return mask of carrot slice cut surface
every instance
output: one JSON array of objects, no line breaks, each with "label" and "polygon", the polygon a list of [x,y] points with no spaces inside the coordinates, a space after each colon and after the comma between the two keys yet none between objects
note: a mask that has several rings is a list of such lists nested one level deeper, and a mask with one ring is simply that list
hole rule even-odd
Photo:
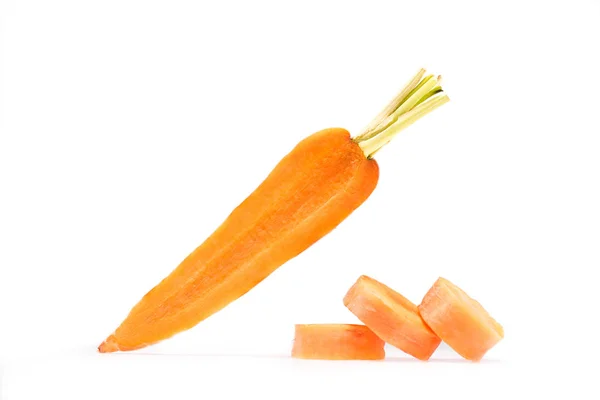
[{"label": "carrot slice cut surface", "polygon": [[344,305],[353,313],[368,327],[383,340],[418,359],[423,360],[428,360],[439,345],[441,341],[437,335],[427,326],[420,316],[416,305],[397,292],[380,282],[363,274],[350,289],[344,299]]},{"label": "carrot slice cut surface", "polygon": [[420,315],[433,331],[446,343],[464,358],[474,361],[480,361],[484,355],[504,337],[503,327],[490,316],[480,303],[473,299],[457,286],[446,279],[440,277],[429,290],[418,307]]},{"label": "carrot slice cut surface", "polygon": [[338,360],[380,360],[385,357],[384,342],[368,328],[364,325],[348,324],[297,324],[295,328],[295,336],[291,357],[305,359]]}]

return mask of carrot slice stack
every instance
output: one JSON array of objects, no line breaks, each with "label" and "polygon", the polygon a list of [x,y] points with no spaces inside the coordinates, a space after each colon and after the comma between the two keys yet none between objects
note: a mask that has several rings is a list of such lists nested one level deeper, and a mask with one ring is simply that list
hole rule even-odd
[{"label": "carrot slice stack", "polygon": [[467,360],[477,361],[481,360],[485,353],[498,343],[504,336],[503,327],[490,316],[480,303],[470,297],[461,289],[446,279],[440,277],[428,291],[418,308],[421,316],[433,331],[446,343]]},{"label": "carrot slice stack", "polygon": [[427,326],[418,313],[417,306],[403,296],[382,283],[363,274],[350,289],[344,299],[344,305],[384,341],[421,360],[428,360],[441,342],[440,338]]},{"label": "carrot slice stack", "polygon": [[364,325],[348,324],[297,324],[295,328],[295,337],[291,357],[305,359],[338,360],[380,360],[385,357],[384,342],[368,328]]}]

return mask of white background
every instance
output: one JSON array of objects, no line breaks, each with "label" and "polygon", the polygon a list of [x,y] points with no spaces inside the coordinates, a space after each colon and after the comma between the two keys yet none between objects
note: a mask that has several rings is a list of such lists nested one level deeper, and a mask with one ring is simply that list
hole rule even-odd
[{"label": "white background", "polygon": [[[599,72],[600,4],[596,1],[422,1],[316,2],[80,1],[6,0],[2,3],[0,173],[0,351],[5,399],[158,398],[221,398],[243,396],[270,398],[331,398],[369,396],[486,398],[551,393],[596,399],[598,311],[598,282],[594,277],[600,265],[600,85]],[[247,295],[193,329],[138,354],[97,355],[95,348],[122,321],[132,305],[209,235],[301,138],[326,127],[342,126],[357,134],[421,66],[442,76],[451,101],[406,130],[376,155],[382,173],[375,193],[337,229],[300,256],[286,264]],[[383,281],[417,302],[439,275],[449,278],[481,302],[504,327],[507,337],[478,364],[466,363],[444,345],[429,363],[417,362],[391,348],[385,362],[305,362],[289,359],[294,323],[358,322],[342,303],[343,294],[361,273]]]}]

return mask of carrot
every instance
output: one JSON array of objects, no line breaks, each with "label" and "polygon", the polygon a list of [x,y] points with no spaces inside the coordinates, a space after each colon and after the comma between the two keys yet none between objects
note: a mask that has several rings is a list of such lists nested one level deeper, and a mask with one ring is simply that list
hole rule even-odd
[{"label": "carrot", "polygon": [[400,294],[382,283],[363,274],[349,290],[344,299],[344,305],[384,341],[421,360],[428,360],[441,342],[440,338],[427,326],[418,313],[417,306]]},{"label": "carrot", "polygon": [[128,351],[138,349],[161,341],[190,328],[217,312],[253,288],[284,263],[298,255],[335,228],[369,197],[378,182],[379,168],[372,156],[401,130],[448,100],[438,83],[438,79],[432,76],[423,77],[426,72],[422,69],[380,115],[359,136],[351,137],[349,132],[341,128],[325,129],[305,138],[280,161],[266,178],[224,221],[211,235],[135,305],[121,324],[99,347],[100,352]]},{"label": "carrot", "polygon": [[348,324],[312,324],[304,325],[300,324],[295,326],[295,335],[292,353],[292,358],[331,360],[380,360],[385,357],[384,342],[368,328],[364,325]]},{"label": "carrot", "polygon": [[418,307],[419,313],[431,329],[446,343],[464,358],[474,361],[480,361],[484,355],[504,337],[503,327],[493,319],[480,303],[470,297],[461,289],[446,279],[440,277],[429,290]]}]

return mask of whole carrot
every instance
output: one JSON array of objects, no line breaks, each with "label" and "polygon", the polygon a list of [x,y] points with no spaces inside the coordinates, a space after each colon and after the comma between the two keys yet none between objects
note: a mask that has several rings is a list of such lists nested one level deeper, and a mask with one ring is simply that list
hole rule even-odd
[{"label": "whole carrot", "polygon": [[439,85],[439,79],[420,70],[408,84],[359,136],[351,137],[349,132],[341,128],[326,129],[309,136],[301,142],[277,164],[267,177],[225,220],[205,241],[183,260],[175,270],[151,290],[133,307],[124,321],[98,348],[100,352],[128,351],[143,348],[191,328],[245,294],[284,263],[298,255],[335,228],[369,197],[378,183],[379,169],[373,155],[401,130],[432,110],[446,102],[448,98]]}]

